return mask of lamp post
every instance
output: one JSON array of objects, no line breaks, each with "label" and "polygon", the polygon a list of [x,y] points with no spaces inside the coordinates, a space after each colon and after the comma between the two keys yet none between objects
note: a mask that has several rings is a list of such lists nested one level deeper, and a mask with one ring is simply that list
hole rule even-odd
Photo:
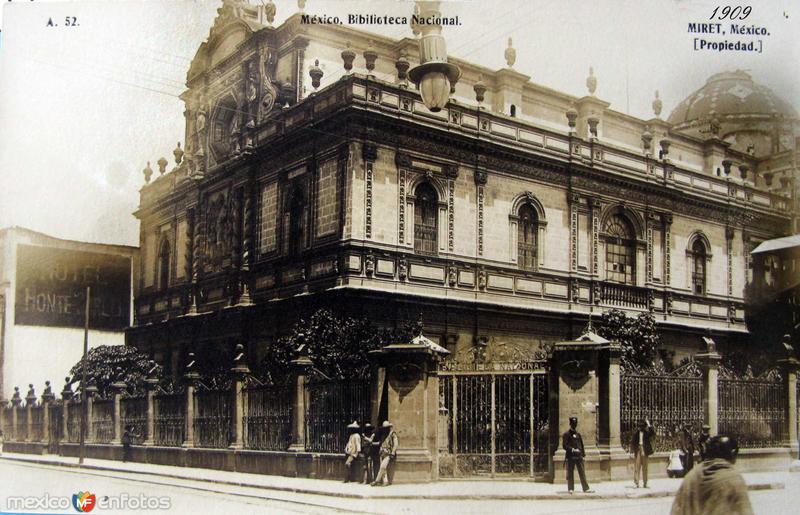
[{"label": "lamp post", "polygon": [[435,22],[418,25],[422,35],[419,44],[420,64],[408,72],[410,80],[416,84],[422,97],[423,102],[430,111],[437,112],[443,108],[449,100],[451,85],[458,81],[461,75],[461,71],[458,66],[447,62],[446,42],[441,33],[442,27],[440,22],[441,14],[439,10],[440,1],[417,1],[415,6],[419,8],[419,18]]}]

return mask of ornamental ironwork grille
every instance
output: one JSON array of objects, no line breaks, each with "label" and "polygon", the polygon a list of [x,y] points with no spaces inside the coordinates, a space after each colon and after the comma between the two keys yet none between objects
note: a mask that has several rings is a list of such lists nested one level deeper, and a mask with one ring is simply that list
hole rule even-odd
[{"label": "ornamental ironwork grille", "polygon": [[93,402],[92,409],[92,435],[94,443],[109,443],[113,439],[114,427],[114,405],[113,400],[109,399],[97,400]]},{"label": "ornamental ironwork grille", "polygon": [[609,219],[604,229],[606,244],[606,279],[625,284],[635,284],[635,257],[636,247],[635,234],[629,222],[622,215],[615,215]]},{"label": "ornamental ironwork grille", "polygon": [[282,387],[256,386],[243,389],[245,400],[245,413],[243,422],[244,438],[244,445],[246,449],[267,450],[286,450],[291,442],[291,425],[293,389]]},{"label": "ornamental ironwork grille", "polygon": [[703,380],[699,369],[693,362],[669,375],[657,372],[632,374],[623,373],[621,377],[621,432],[622,446],[629,451],[632,437],[640,421],[649,419],[656,433],[656,438],[653,443],[654,451],[669,451],[681,447],[682,427],[688,423],[694,436],[698,434],[704,421],[703,401],[705,397]]},{"label": "ornamental ironwork grille", "polygon": [[194,428],[197,447],[218,448],[226,448],[230,445],[231,407],[231,389],[217,390],[195,391],[194,397],[195,401]]},{"label": "ornamental ironwork grille", "polygon": [[185,393],[176,393],[174,394],[164,394],[154,395],[154,441],[155,445],[166,446],[181,446],[185,438]]},{"label": "ornamental ironwork grille", "polygon": [[17,424],[15,430],[14,436],[16,441],[24,441],[28,438],[27,415],[27,408],[17,408]]},{"label": "ornamental ironwork grille", "polygon": [[309,402],[306,414],[306,449],[315,452],[343,453],[348,438],[347,425],[356,420],[361,427],[369,419],[371,403],[370,398],[369,381],[332,381],[309,383],[307,389]]},{"label": "ornamental ironwork grille", "polygon": [[44,406],[40,405],[32,406],[30,412],[31,420],[31,433],[29,436],[29,441],[39,442],[43,440],[43,436],[42,432],[43,428],[43,416]]},{"label": "ornamental ironwork grille", "polygon": [[434,189],[428,183],[423,183],[418,186],[415,193],[414,220],[414,245],[416,253],[427,254],[436,254],[437,250],[438,228],[437,224],[438,214],[438,198]]},{"label": "ornamental ironwork grille", "polygon": [[546,374],[527,373],[482,374],[466,373],[440,376],[440,403],[438,427],[439,473],[440,477],[501,476],[540,476],[547,473],[549,462],[548,391]]},{"label": "ornamental ironwork grille", "polygon": [[719,433],[734,437],[741,448],[753,448],[776,447],[784,445],[787,437],[787,428],[786,411],[784,406],[786,393],[783,385],[778,376],[778,380],[762,379],[742,379],[720,378],[718,382],[719,406]]},{"label": "ornamental ironwork grille", "polygon": [[67,423],[67,441],[70,443],[77,443],[80,441],[81,425],[81,420],[83,405],[81,402],[70,402],[68,406]]},{"label": "ornamental ironwork grille", "polygon": [[148,437],[147,432],[147,397],[132,397],[130,398],[124,398],[120,399],[120,409],[121,425],[120,429],[124,432],[127,427],[131,427],[133,434],[132,443],[138,443]]},{"label": "ornamental ironwork grille", "polygon": [[524,270],[536,270],[537,248],[537,234],[536,213],[530,205],[526,204],[520,208],[519,212],[518,233],[517,237],[518,241],[518,263],[520,268]]},{"label": "ornamental ironwork grille", "polygon": [[49,419],[48,420],[48,452],[53,453],[58,453],[58,445],[63,437],[63,406],[60,404],[50,404],[48,407],[49,410],[48,415]]},{"label": "ornamental ironwork grille", "polygon": [[11,410],[14,409],[7,406],[0,408],[0,422],[1,428],[6,439],[8,439],[13,435],[12,417]]}]

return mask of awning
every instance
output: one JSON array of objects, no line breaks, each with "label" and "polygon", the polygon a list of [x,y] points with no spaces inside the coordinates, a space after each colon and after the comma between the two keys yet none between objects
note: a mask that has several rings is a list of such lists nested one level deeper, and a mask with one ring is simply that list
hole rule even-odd
[{"label": "awning", "polygon": [[788,249],[796,247],[800,247],[800,234],[774,239],[765,241],[758,245],[750,254],[756,254]]}]

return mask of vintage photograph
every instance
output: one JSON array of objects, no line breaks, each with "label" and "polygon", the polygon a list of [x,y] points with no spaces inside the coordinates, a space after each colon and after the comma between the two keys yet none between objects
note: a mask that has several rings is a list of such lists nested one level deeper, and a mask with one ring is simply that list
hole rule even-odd
[{"label": "vintage photograph", "polygon": [[11,0],[0,3],[0,514],[368,513],[373,514],[790,514],[800,502],[800,420],[800,7],[788,0],[722,4],[704,0],[153,0],[63,1]]}]

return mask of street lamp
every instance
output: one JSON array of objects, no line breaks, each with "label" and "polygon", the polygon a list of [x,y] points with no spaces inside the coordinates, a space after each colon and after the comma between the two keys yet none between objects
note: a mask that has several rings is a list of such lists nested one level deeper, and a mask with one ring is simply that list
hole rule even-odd
[{"label": "street lamp", "polygon": [[421,64],[410,70],[408,74],[411,81],[416,84],[421,95],[423,102],[430,111],[437,112],[443,108],[449,100],[451,85],[458,81],[461,75],[461,71],[458,66],[447,62],[447,54],[445,40],[441,33],[439,1],[417,1],[416,5],[419,9],[418,19],[425,21],[418,25],[422,35],[419,44],[419,51]]}]

